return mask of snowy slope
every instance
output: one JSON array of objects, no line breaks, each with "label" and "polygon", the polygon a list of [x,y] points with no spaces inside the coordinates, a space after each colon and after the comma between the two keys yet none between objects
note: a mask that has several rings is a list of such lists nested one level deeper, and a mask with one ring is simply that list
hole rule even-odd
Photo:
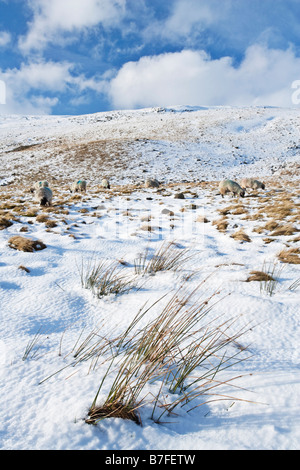
[{"label": "snowy slope", "polygon": [[[11,221],[11,225],[0,230],[0,296],[1,302],[0,371],[2,386],[0,410],[0,449],[11,449],[160,450],[185,449],[298,449],[300,433],[299,408],[300,375],[299,363],[299,322],[300,278],[299,262],[282,262],[277,255],[284,249],[300,249],[300,206],[299,175],[300,159],[299,110],[270,108],[170,108],[93,114],[88,116],[0,116],[1,155],[0,188],[1,199],[0,218]],[[223,382],[239,377],[229,386],[220,387],[214,395],[196,398],[190,406],[178,407],[160,423],[151,418],[152,408],[149,398],[159,391],[162,385],[158,379],[144,388],[145,402],[139,410],[142,425],[119,418],[104,419],[95,426],[86,423],[87,414],[108,366],[107,355],[76,362],[74,352],[88,339],[101,337],[111,341],[123,332],[141,308],[162,299],[147,312],[144,325],[160,313],[167,301],[181,285],[191,293],[197,288],[195,300],[200,304],[213,296],[205,322],[218,321],[220,325],[234,318],[233,330],[245,332],[237,346],[248,358],[221,372],[218,381]],[[118,271],[134,281],[136,288],[126,293],[98,298],[82,286],[81,278],[91,265],[117,261]],[[174,241],[177,252],[186,249],[190,257],[175,270],[162,271],[152,275],[135,275],[134,263],[148,248],[149,256],[166,241]],[[266,191],[249,192],[240,200],[218,195],[218,181],[225,177],[239,180],[243,175],[259,177],[266,183]],[[34,202],[29,189],[34,180],[48,179],[54,194],[53,207],[42,208]],[[34,252],[17,251],[9,246],[9,239],[15,235],[42,241],[47,248]],[[246,282],[251,272],[268,268],[276,280],[274,284],[258,281]],[[87,194],[73,196],[68,190],[70,182],[86,177],[88,184]],[[99,404],[105,400],[113,376],[108,375],[98,398]],[[158,189],[145,188],[143,182],[149,177],[155,177],[162,183]],[[248,242],[230,237],[241,229],[250,237]],[[283,234],[266,225],[270,222],[291,229]],[[99,186],[104,175],[113,183],[110,191]],[[215,222],[225,217],[227,225],[223,232]],[[167,389],[162,388],[165,404],[172,398]],[[183,199],[175,198],[181,191]]]},{"label": "snowy slope", "polygon": [[[100,183],[103,174],[110,177],[115,184],[143,181],[149,175],[165,182],[184,180],[191,181],[220,179],[227,176],[238,177],[245,172],[245,164],[249,173],[266,176],[284,166],[297,160],[299,155],[299,113],[297,109],[291,110],[272,108],[179,108],[173,107],[141,110],[113,112],[74,117],[64,117],[48,116],[44,117],[0,116],[1,156],[2,154],[1,180],[17,181],[26,177],[32,180],[33,176],[50,175],[60,181],[76,178],[80,174],[90,180]],[[19,166],[20,156],[26,165],[22,167],[22,173]]]}]

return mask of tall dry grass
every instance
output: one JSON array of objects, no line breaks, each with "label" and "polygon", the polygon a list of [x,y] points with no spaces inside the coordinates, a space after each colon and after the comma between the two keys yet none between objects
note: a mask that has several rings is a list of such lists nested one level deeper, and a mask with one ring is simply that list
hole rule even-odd
[{"label": "tall dry grass", "polygon": [[82,263],[80,271],[81,280],[81,284],[83,288],[91,290],[93,294],[99,298],[109,295],[118,295],[131,291],[136,285],[136,279],[131,276],[121,273],[119,267],[119,263],[110,262],[105,260],[96,261],[94,260],[89,260],[85,265]]},{"label": "tall dry grass", "polygon": [[193,300],[196,292],[188,293],[179,288],[154,319],[147,320],[148,312],[160,303],[162,299],[147,308],[142,308],[134,318],[126,330],[122,333],[114,344],[112,357],[99,385],[86,420],[89,424],[95,424],[102,419],[110,417],[125,417],[140,423],[139,409],[150,406],[151,418],[157,422],[161,422],[164,416],[172,414],[176,408],[184,408],[188,411],[212,399],[225,399],[224,395],[219,395],[217,390],[229,386],[233,387],[234,376],[226,380],[218,379],[223,371],[248,358],[244,356],[245,348],[241,346],[239,340],[247,330],[244,326],[233,333],[232,329],[236,323],[236,318],[224,321],[221,314],[216,318],[210,318],[209,313],[216,304],[211,304],[216,293],[206,300]]},{"label": "tall dry grass", "polygon": [[183,265],[187,261],[191,258],[190,250],[178,247],[176,243],[167,241],[162,243],[155,251],[152,255],[148,248],[142,253],[134,260],[134,268],[136,274],[154,274],[160,271],[167,271],[171,270],[175,271]]}]

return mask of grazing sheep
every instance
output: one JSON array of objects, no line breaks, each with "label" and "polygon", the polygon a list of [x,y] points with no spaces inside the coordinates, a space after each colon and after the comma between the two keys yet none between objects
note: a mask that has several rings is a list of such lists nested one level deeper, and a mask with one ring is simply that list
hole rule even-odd
[{"label": "grazing sheep", "polygon": [[70,191],[71,193],[75,192],[75,193],[79,191],[82,192],[86,192],[86,190],[87,184],[85,180],[81,180],[74,182],[71,186]]},{"label": "grazing sheep", "polygon": [[246,190],[248,188],[255,190],[260,189],[265,189],[265,184],[259,181],[252,178],[243,178],[240,183],[240,186],[244,189]]},{"label": "grazing sheep", "polygon": [[245,191],[237,182],[230,180],[227,179],[220,182],[219,186],[219,190],[223,198],[226,193],[230,192],[234,195],[241,196],[239,197],[244,197],[245,195]]},{"label": "grazing sheep", "polygon": [[47,206],[45,205],[51,206],[52,202],[53,195],[52,190],[48,187],[42,187],[34,191],[34,198],[36,202],[40,203],[41,206]]},{"label": "grazing sheep", "polygon": [[106,189],[110,189],[110,184],[108,180],[107,179],[103,179],[101,183],[101,186]]},{"label": "grazing sheep", "polygon": [[34,193],[35,191],[36,190],[43,187],[49,187],[49,186],[48,182],[44,180],[45,181],[39,181],[35,183],[31,189],[30,188],[31,193]]}]

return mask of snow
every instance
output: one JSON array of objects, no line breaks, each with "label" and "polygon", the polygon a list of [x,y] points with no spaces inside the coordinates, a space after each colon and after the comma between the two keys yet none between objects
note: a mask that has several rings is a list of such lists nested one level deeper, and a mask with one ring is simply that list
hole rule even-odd
[{"label": "snow", "polygon": [[[0,231],[0,297],[1,301],[0,372],[2,385],[0,411],[0,448],[7,450],[164,450],[249,449],[290,450],[299,448],[300,429],[299,410],[300,375],[299,360],[299,323],[300,277],[299,264],[282,263],[277,254],[285,248],[299,248],[299,133],[300,115],[298,109],[171,106],[173,107],[102,113],[84,116],[0,116],[1,158],[0,189],[1,215],[13,220],[12,225]],[[158,301],[148,312],[143,326],[161,312],[167,301],[183,285],[191,293],[197,288],[196,300],[201,303],[214,294],[206,322],[217,319],[221,324],[234,318],[233,330],[246,330],[240,339],[248,358],[219,373],[218,380],[225,381],[217,395],[197,398],[190,406],[176,407],[174,416],[165,414],[160,424],[151,418],[152,407],[148,400],[139,410],[141,425],[119,418],[109,418],[92,425],[86,423],[87,414],[108,366],[105,357],[74,363],[74,350],[94,331],[112,340],[122,333],[142,307]],[[118,263],[118,270],[128,277],[132,276],[138,287],[126,293],[99,298],[82,286],[81,277],[88,264],[103,261]],[[134,275],[134,261],[147,249],[152,253],[166,241],[174,241],[176,251],[187,249],[191,257],[176,270],[158,272],[154,275]],[[266,191],[247,192],[245,199],[237,200],[226,194],[223,200],[217,190],[220,178],[239,179],[244,176],[254,176],[266,182]],[[292,203],[292,210],[280,223],[293,223],[294,235],[273,236],[267,229],[256,230],[273,218],[266,212],[286,201]],[[53,208],[44,210],[35,203],[29,190],[34,181],[47,178],[54,194]],[[12,249],[7,242],[15,234],[46,243],[44,250],[29,253]],[[262,270],[264,265],[273,268],[277,281],[271,293],[262,282],[245,282],[253,270]],[[239,214],[231,207],[227,215],[228,225],[226,232],[219,231],[213,222],[221,218],[220,210],[241,204],[244,209]],[[88,193],[74,197],[68,190],[70,183],[84,177],[88,182]],[[143,184],[147,177],[156,178],[162,183],[160,189],[146,189]],[[112,380],[109,374],[98,397],[99,404],[105,400]],[[251,242],[241,242],[230,237],[241,228],[250,236]],[[162,382],[158,379],[146,387],[142,394],[158,393]],[[49,228],[35,218],[44,213],[57,224]],[[108,191],[99,187],[103,176],[110,178],[112,189]],[[178,199],[173,196],[182,191],[186,198]],[[208,223],[198,222],[200,216],[207,217]],[[231,387],[224,383],[237,376]],[[168,390],[163,390],[164,400],[169,400]],[[171,210],[174,216],[162,212],[164,208]],[[15,211],[20,206],[26,207],[26,211]],[[142,230],[149,223],[152,231]]]}]

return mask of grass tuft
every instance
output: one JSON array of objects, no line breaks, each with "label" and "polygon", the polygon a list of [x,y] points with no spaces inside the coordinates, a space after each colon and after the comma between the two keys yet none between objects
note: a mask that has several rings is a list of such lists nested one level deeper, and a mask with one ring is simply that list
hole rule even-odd
[{"label": "grass tuft", "polygon": [[277,265],[276,261],[268,264],[264,263],[261,271],[254,271],[256,270],[250,272],[250,276],[247,278],[246,282],[250,282],[255,281],[260,282],[260,289],[261,293],[265,293],[271,296],[274,295],[277,286],[279,282],[279,277],[284,266]]},{"label": "grass tuft", "polygon": [[251,242],[251,238],[241,229],[242,230],[237,231],[230,236],[232,238],[238,241],[243,242]]},{"label": "grass tuft", "polygon": [[291,248],[289,249],[284,249],[279,252],[277,256],[281,262],[291,264],[300,264],[300,258],[299,256],[300,252],[300,248]]},{"label": "grass tuft", "polygon": [[14,224],[10,220],[5,217],[0,217],[0,230],[3,230],[9,227]]},{"label": "grass tuft", "polygon": [[[239,344],[238,340],[246,332],[245,328],[234,333],[230,333],[235,320],[222,321],[218,319],[210,320],[206,318],[213,307],[210,303],[214,295],[204,301],[193,300],[196,290],[190,294],[178,289],[158,315],[145,325],[146,316],[150,309],[163,300],[161,299],[148,308],[142,308],[134,318],[115,344],[113,354],[93,401],[86,422],[94,425],[100,420],[111,417],[124,417],[141,423],[135,411],[145,406],[152,406],[151,418],[160,423],[163,416],[173,414],[175,409],[190,406],[193,402],[193,408],[203,405],[203,397],[218,396],[214,391],[217,387],[230,385],[234,378],[222,382],[215,377],[223,371],[247,358],[238,357],[247,349]],[[111,382],[108,391],[100,406],[97,402],[106,382]],[[151,385],[159,383],[159,391],[152,394]]]},{"label": "grass tuft", "polygon": [[46,245],[42,242],[38,240],[34,240],[30,239],[20,236],[12,236],[8,241],[8,243],[9,247],[19,251],[28,252],[40,251],[46,248]]},{"label": "grass tuft", "polygon": [[176,270],[184,264],[191,256],[189,253],[189,249],[182,249],[177,246],[175,242],[165,242],[152,254],[150,254],[148,249],[141,253],[138,258],[134,260],[134,264],[135,274],[154,274],[160,271]]},{"label": "grass tuft", "polygon": [[81,267],[81,283],[83,288],[92,290],[90,291],[99,298],[112,294],[117,295],[129,292],[131,290],[135,287],[135,279],[131,278],[127,275],[122,274],[118,269],[119,263],[113,263],[105,261],[98,262],[89,262],[87,268]]},{"label": "grass tuft", "polygon": [[287,225],[280,225],[276,228],[270,233],[270,236],[286,236],[293,235],[294,233],[299,231],[297,228],[290,224],[285,224]]}]

